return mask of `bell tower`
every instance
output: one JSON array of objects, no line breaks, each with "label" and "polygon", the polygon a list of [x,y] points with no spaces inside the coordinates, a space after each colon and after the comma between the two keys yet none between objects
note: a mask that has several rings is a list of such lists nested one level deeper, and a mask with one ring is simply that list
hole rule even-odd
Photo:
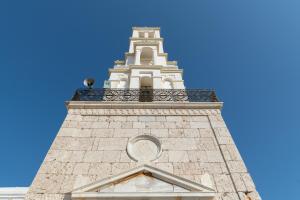
[{"label": "bell tower", "polygon": [[160,28],[156,27],[133,27],[132,37],[130,37],[129,51],[125,53],[125,60],[116,60],[113,68],[109,70],[109,79],[106,83],[108,88],[123,89],[184,89],[185,87],[182,78],[182,70],[178,68],[176,61],[168,61],[168,54],[164,52],[163,45],[163,39],[160,35]]},{"label": "bell tower", "polygon": [[186,89],[182,77],[182,70],[178,68],[176,61],[168,61],[168,54],[163,51],[163,39],[160,35],[160,27],[134,27],[130,41],[129,50],[125,55],[124,60],[115,61],[114,65],[109,71],[109,79],[105,81],[104,88],[92,88],[93,80],[86,81],[87,88],[77,89],[74,95],[66,104],[68,113],[26,195],[26,200],[126,200],[130,199],[143,200],[261,200],[255,186],[221,114],[223,103],[217,97],[214,90],[204,89]]}]

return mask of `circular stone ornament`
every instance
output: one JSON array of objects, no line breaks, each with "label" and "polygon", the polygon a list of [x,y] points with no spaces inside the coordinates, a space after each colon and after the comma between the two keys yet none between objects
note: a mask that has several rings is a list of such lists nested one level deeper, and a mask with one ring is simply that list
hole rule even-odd
[{"label": "circular stone ornament", "polygon": [[127,145],[127,152],[130,158],[135,161],[152,161],[158,158],[160,155],[162,151],[161,145],[160,141],[156,138],[152,136],[148,135],[140,135],[129,140],[129,141]]}]

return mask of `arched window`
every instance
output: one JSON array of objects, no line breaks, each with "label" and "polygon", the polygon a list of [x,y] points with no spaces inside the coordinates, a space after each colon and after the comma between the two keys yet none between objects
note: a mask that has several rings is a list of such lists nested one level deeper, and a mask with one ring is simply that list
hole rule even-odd
[{"label": "arched window", "polygon": [[145,76],[146,77],[141,77],[140,82],[140,88],[143,89],[152,89],[153,83],[153,81],[151,77]]},{"label": "arched window", "polygon": [[152,65],[153,63],[153,53],[152,48],[148,47],[144,47],[141,52],[140,61],[142,65]]},{"label": "arched window", "polygon": [[151,77],[141,77],[140,82],[140,92],[139,101],[144,102],[149,102],[153,101],[153,81]]}]

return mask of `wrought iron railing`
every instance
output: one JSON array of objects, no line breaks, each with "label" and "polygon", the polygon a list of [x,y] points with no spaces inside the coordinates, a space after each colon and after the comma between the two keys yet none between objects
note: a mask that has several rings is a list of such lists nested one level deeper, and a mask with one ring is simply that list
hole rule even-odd
[{"label": "wrought iron railing", "polygon": [[77,89],[71,101],[131,101],[144,102],[167,101],[173,101],[178,102],[182,101],[193,102],[218,102],[218,99],[216,95],[214,90],[200,89]]}]

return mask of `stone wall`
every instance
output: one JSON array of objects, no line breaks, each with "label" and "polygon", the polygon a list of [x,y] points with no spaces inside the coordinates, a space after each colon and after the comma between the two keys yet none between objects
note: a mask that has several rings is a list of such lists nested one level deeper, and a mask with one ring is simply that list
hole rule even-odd
[{"label": "stone wall", "polygon": [[150,163],[150,165],[196,182],[200,182],[201,175],[208,173],[213,181],[214,187],[218,194],[216,199],[223,200],[237,200],[244,199],[259,200],[260,198],[249,174],[218,109],[141,109],[69,109],[67,116],[52,145],[31,186],[26,199],[47,199],[56,200],[69,198],[66,194],[76,188],[106,177],[128,170],[141,164],[130,159],[127,154],[126,149],[127,143],[130,138],[140,135],[151,135],[157,137],[162,143],[162,153],[158,159]]}]

